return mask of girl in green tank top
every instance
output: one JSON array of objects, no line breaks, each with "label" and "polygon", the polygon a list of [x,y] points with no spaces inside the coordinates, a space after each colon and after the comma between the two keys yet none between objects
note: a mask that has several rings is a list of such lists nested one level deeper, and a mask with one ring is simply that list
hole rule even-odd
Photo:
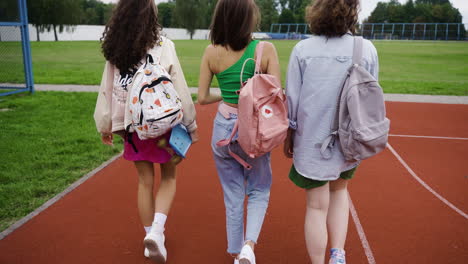
[{"label": "girl in green tank top", "polygon": [[246,60],[248,60],[246,63],[243,74],[243,78],[242,82],[246,81],[254,75],[255,66],[255,62],[248,59],[254,59],[256,47],[259,42],[258,40],[254,40],[250,42],[241,58],[235,63],[231,66],[225,70],[215,75],[217,78],[220,88],[222,97],[225,102],[233,104],[237,104],[238,102],[239,96],[236,92],[241,89],[241,84],[240,79],[242,68]]},{"label": "girl in green tank top", "polygon": [[[210,37],[211,43],[206,49],[201,62],[198,93],[198,103],[202,105],[219,103],[219,108],[228,106],[231,111],[228,115],[218,113],[214,120],[211,144],[213,155],[224,196],[226,217],[227,251],[234,259],[233,264],[246,263],[256,264],[255,250],[268,206],[272,176],[270,157],[269,153],[248,161],[252,166],[251,170],[247,170],[236,160],[231,158],[227,146],[217,146],[217,142],[226,139],[226,135],[230,135],[236,123],[237,117],[235,109],[240,100],[237,92],[241,89],[242,83],[254,75],[255,67],[255,51],[259,41],[252,39],[252,32],[256,29],[259,13],[254,0],[219,0],[216,7],[212,21]],[[280,77],[280,69],[276,50],[271,43],[266,43],[261,64],[263,72]],[[221,95],[211,92],[210,86],[214,76],[216,76],[221,91]],[[237,143],[233,143],[230,147],[233,152],[247,159],[246,155]],[[247,203],[248,211],[244,209],[245,196],[249,197]],[[246,221],[244,219],[244,210],[247,214]],[[245,62],[244,72],[241,72]],[[215,259],[215,263],[221,263]]]}]

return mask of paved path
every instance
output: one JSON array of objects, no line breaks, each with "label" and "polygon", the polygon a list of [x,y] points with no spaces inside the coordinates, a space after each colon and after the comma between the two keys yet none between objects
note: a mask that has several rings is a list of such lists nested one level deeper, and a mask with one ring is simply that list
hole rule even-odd
[{"label": "paved path", "polygon": [[[468,104],[468,96],[447,96],[425,95],[401,94],[385,94],[385,100],[395,102],[406,102],[429,103],[456,104]],[[100,86],[86,85],[50,85],[36,84],[34,88],[38,91],[60,91],[83,92],[97,92]],[[212,88],[214,93],[220,93],[219,88]],[[197,88],[190,88],[192,93],[197,93]]]}]

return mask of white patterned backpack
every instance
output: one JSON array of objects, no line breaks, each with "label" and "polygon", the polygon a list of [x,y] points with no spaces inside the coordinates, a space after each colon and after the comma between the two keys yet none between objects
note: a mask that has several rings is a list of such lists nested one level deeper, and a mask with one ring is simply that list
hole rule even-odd
[{"label": "white patterned backpack", "polygon": [[[156,138],[162,136],[182,121],[183,116],[181,100],[174,87],[169,74],[161,64],[155,61],[152,55],[148,54],[145,62],[138,70],[133,79],[127,101],[128,116],[132,118],[125,130],[130,133],[136,132],[141,140]],[[159,62],[160,56],[155,56]],[[159,46],[158,51],[163,50]]]}]

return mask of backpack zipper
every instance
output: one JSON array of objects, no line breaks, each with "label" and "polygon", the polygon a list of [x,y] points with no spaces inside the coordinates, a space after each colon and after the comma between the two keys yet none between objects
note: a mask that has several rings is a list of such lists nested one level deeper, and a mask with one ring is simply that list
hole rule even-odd
[{"label": "backpack zipper", "polygon": [[178,111],[175,111],[167,115],[157,119],[151,119],[145,120],[148,122],[155,122],[166,118],[171,116],[175,115],[180,112],[180,110],[176,110]]}]

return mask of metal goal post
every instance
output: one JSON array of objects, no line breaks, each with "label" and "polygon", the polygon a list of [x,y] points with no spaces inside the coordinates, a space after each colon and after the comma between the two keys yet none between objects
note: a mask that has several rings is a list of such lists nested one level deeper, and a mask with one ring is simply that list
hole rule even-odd
[{"label": "metal goal post", "polygon": [[34,85],[31,52],[28,23],[27,3],[26,0],[4,0],[0,6],[0,96],[2,96],[24,92],[34,93]]}]

